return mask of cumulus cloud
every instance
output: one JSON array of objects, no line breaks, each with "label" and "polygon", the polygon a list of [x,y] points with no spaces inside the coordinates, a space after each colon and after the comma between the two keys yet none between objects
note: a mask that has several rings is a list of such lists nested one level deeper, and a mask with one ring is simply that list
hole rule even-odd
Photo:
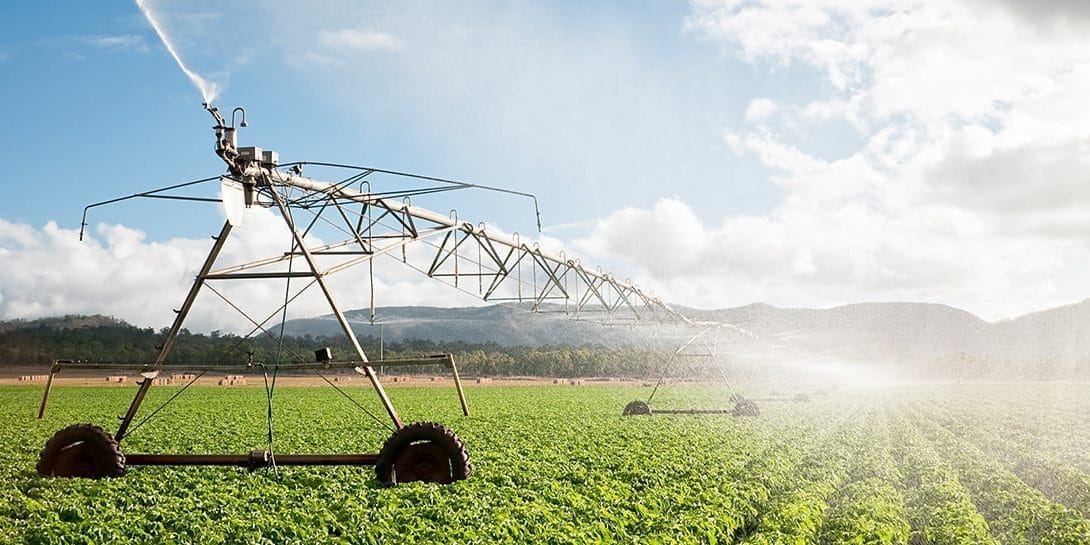
[{"label": "cumulus cloud", "polygon": [[1033,22],[1051,25],[1061,25],[1090,20],[1090,5],[1081,0],[981,0],[977,3],[983,8],[1001,6],[1007,8],[1017,15]]},{"label": "cumulus cloud", "polygon": [[608,257],[613,253],[622,255],[638,262],[654,276],[664,278],[676,274],[689,272],[699,267],[701,260],[707,257],[708,245],[704,242],[706,231],[700,220],[688,206],[675,198],[660,200],[651,210],[627,208],[613,214],[596,225],[593,237],[575,242],[575,247],[595,257]]},{"label": "cumulus cloud", "polygon": [[1088,49],[1079,26],[1043,31],[998,5],[1018,2],[982,2],[978,1],[907,3],[889,0],[768,2],[732,0],[703,0],[696,2],[687,27],[753,64],[774,63],[793,69],[800,66],[822,71],[830,93],[844,103],[851,102],[876,119],[905,115],[937,123],[951,114],[968,120],[1002,113],[1013,102],[1052,88],[1063,80],[1062,73],[1074,64],[1085,62]]},{"label": "cumulus cloud", "polygon": [[960,210],[940,207],[916,207],[895,217],[861,203],[815,210],[802,203],[785,205],[769,216],[729,216],[716,225],[704,225],[687,205],[667,198],[649,210],[625,209],[599,221],[591,236],[574,242],[575,247],[593,260],[622,258],[637,267],[636,281],[675,302],[705,308],[739,305],[761,300],[784,306],[817,306],[875,300],[904,300],[941,302],[963,307],[989,318],[1010,316],[1069,301],[1055,286],[1078,286],[1076,270],[1090,262],[1086,249],[1053,239],[1011,236],[987,230],[977,218]]},{"label": "cumulus cloud", "polygon": [[[1042,19],[1042,10],[1002,2],[905,3],[880,0],[848,2],[696,1],[686,27],[760,70],[819,73],[819,82],[789,104],[774,96],[752,100],[739,123],[724,130],[724,143],[737,154],[759,160],[784,198],[769,213],[728,216],[713,224],[702,223],[686,204],[667,198],[648,210],[624,209],[604,219],[577,246],[590,255],[626,259],[638,267],[647,284],[667,286],[668,298],[699,306],[719,306],[763,300],[786,305],[826,305],[865,300],[925,300],[955,304],[994,319],[1087,297],[1076,273],[1090,261],[1084,234],[1090,226],[1090,193],[1087,188],[1088,110],[1077,105],[1090,91],[1090,47],[1083,38],[1090,19],[1049,26],[1026,24],[1026,17]],[[838,156],[807,149],[830,123],[845,123],[857,132],[858,146],[842,145]],[[1058,2],[1055,10],[1078,8]]]},{"label": "cumulus cloud", "polygon": [[[65,229],[50,221],[41,229],[0,219],[0,268],[6,271],[0,278],[0,320],[71,314],[103,314],[118,317],[140,326],[160,328],[169,325],[175,316],[171,310],[179,307],[212,243],[210,239],[173,239],[150,242],[142,231],[121,225],[99,224],[80,243],[76,230]],[[466,304],[471,299],[389,259],[377,264],[374,283],[377,305]],[[290,235],[280,220],[268,210],[250,209],[243,227],[234,229],[218,262],[218,267],[281,254],[286,250]],[[285,280],[215,281],[209,283],[259,322],[275,312],[285,298]],[[200,294],[186,324],[195,331],[223,330],[244,333],[252,329],[250,322],[207,288]],[[341,309],[365,308],[371,303],[370,276],[363,266],[327,277]],[[289,306],[288,319],[330,313],[329,307],[317,287],[312,287]],[[294,279],[292,294],[309,281]],[[316,245],[322,241],[313,237],[307,241]],[[305,265],[296,261],[294,271]]]},{"label": "cumulus cloud", "polygon": [[775,101],[767,98],[755,98],[750,101],[745,113],[745,120],[750,123],[755,124],[760,124],[766,121],[776,112],[777,108]]}]

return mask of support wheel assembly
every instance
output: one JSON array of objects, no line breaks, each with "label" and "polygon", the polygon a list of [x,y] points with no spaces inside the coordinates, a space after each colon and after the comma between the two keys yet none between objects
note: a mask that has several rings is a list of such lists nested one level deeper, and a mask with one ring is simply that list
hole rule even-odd
[{"label": "support wheel assembly", "polygon": [[463,442],[451,431],[437,423],[421,422],[407,425],[396,431],[387,439],[379,453],[375,468],[378,481],[388,484],[411,482],[425,482],[447,484],[468,478],[472,471],[468,453]]},{"label": "support wheel assembly", "polygon": [[621,416],[640,415],[650,415],[651,411],[649,405],[645,402],[641,400],[636,400],[628,403],[624,408]]},{"label": "support wheel assembly", "polygon": [[45,476],[94,478],[121,477],[125,472],[125,459],[116,440],[100,427],[89,424],[75,424],[60,430],[49,439],[40,454],[36,469],[40,475]]},{"label": "support wheel assembly", "polygon": [[755,401],[748,399],[743,399],[737,402],[731,414],[734,416],[759,416],[759,408]]}]

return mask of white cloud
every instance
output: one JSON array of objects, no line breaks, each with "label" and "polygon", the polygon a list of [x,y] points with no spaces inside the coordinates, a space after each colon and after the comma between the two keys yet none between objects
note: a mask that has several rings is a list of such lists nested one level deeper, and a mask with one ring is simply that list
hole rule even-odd
[{"label": "white cloud", "polygon": [[[209,239],[175,239],[159,242],[146,241],[144,232],[121,225],[99,224],[80,243],[77,231],[62,228],[52,221],[40,229],[0,219],[0,267],[7,271],[0,279],[0,319],[32,318],[68,314],[103,314],[118,317],[140,326],[160,328],[169,325],[175,316],[171,310],[179,307],[212,243]],[[471,298],[388,259],[376,264],[375,291],[377,305],[437,305],[472,304]],[[250,209],[244,226],[233,231],[218,262],[220,266],[283,253],[289,234],[279,219],[267,210]],[[259,321],[272,314],[285,298],[284,280],[233,281],[214,281],[210,284]],[[201,292],[185,326],[195,331],[225,330],[246,333],[252,325],[207,288]],[[370,304],[369,278],[365,267],[359,267],[327,277],[341,309],[364,308]],[[315,285],[289,307],[288,319],[330,313],[329,306]],[[293,293],[307,281],[295,279]]]},{"label": "white cloud", "polygon": [[382,32],[353,29],[341,29],[339,30],[329,30],[320,32],[318,39],[324,46],[334,49],[346,49],[360,51],[383,50],[396,50],[403,47],[403,41],[396,36]]},{"label": "white cloud", "polygon": [[112,35],[92,36],[84,38],[85,42],[97,48],[112,50],[133,50],[141,52],[148,52],[148,46],[143,35],[137,35],[127,34],[125,35]]},{"label": "white cloud", "polygon": [[1045,238],[1011,237],[998,233],[981,234],[984,227],[973,215],[945,207],[915,207],[894,217],[860,203],[815,211],[796,200],[768,216],[733,216],[714,226],[703,225],[685,204],[666,198],[650,210],[622,210],[601,221],[590,237],[576,242],[574,246],[594,260],[623,258],[637,267],[636,281],[675,302],[707,309],[763,301],[786,306],[819,306],[871,300],[904,300],[941,302],[961,306],[989,318],[1009,316],[1069,301],[1054,290],[1058,281],[1068,288],[1080,283],[1073,273],[1090,262],[1087,248]]},{"label": "white cloud", "polygon": [[778,109],[775,101],[767,98],[755,98],[750,100],[745,113],[745,117],[746,121],[752,124],[761,124],[768,120]]},{"label": "white cloud", "polygon": [[843,99],[856,99],[856,104],[878,119],[904,114],[937,123],[951,114],[968,120],[1002,113],[1006,105],[1061,83],[1064,69],[1087,60],[1089,47],[1082,38],[1084,28],[1074,26],[1041,28],[1026,24],[1014,13],[1004,9],[981,9],[980,2],[965,0],[958,2],[905,3],[892,0],[753,2],[707,0],[696,2],[688,27],[755,64],[778,63],[790,68],[806,66],[822,71],[829,90]]},{"label": "white cloud", "polygon": [[[1090,133],[1090,113],[1079,105],[1090,92],[1090,45],[1083,40],[1090,18],[1079,21],[1025,23],[1021,9],[981,9],[979,2],[907,3],[880,0],[781,2],[723,0],[695,2],[687,27],[761,70],[799,72],[817,70],[821,79],[806,93],[792,92],[793,106],[774,96],[751,100],[742,124],[725,130],[724,141],[738,155],[753,157],[766,167],[784,199],[766,214],[725,216],[717,225],[704,225],[686,204],[667,199],[648,210],[624,209],[603,220],[577,247],[595,257],[627,260],[638,267],[645,284],[667,286],[658,292],[675,301],[709,308],[764,300],[785,305],[828,305],[867,300],[925,300],[958,305],[993,319],[1087,298],[1078,272],[1090,263],[1085,233],[1090,231]],[[806,150],[835,121],[857,129],[861,144],[836,158]]]},{"label": "white cloud", "polygon": [[1020,0],[979,0],[975,3],[982,9],[991,9],[1001,5],[1020,17],[1039,25],[1055,27],[1081,23],[1090,20],[1090,5],[1082,0],[1036,0],[1032,1]]},{"label": "white cloud", "polygon": [[607,258],[614,254],[618,254],[638,262],[655,277],[664,278],[674,274],[687,272],[699,268],[708,247],[705,241],[706,231],[698,217],[683,203],[676,199],[665,199],[660,201],[650,210],[626,208],[597,223],[592,238],[575,241],[575,248],[598,258]]}]

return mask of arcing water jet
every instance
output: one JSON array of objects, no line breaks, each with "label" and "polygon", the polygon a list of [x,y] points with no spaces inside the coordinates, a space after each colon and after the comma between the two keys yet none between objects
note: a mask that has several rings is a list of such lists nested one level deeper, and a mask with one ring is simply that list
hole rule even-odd
[{"label": "arcing water jet", "polygon": [[201,93],[205,103],[211,104],[218,94],[219,90],[219,86],[214,82],[209,81],[187,67],[179,55],[163,29],[149,7],[146,4],[146,0],[135,0],[135,2],[151,25],[164,45],[167,50],[183,72],[198,89]]}]

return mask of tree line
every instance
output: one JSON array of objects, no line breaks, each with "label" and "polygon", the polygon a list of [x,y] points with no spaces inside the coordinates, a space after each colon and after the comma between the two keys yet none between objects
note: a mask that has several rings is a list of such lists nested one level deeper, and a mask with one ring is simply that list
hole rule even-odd
[{"label": "tree line", "polygon": [[[483,376],[602,377],[639,378],[657,375],[670,355],[627,347],[609,347],[601,345],[503,346],[496,343],[443,342],[415,339],[388,342],[380,348],[378,339],[370,335],[358,337],[369,359],[376,360],[380,354],[389,359],[452,353],[462,374]],[[33,323],[0,331],[0,366],[45,365],[56,359],[70,359],[79,361],[136,364],[153,362],[168,329],[139,328],[123,323],[115,323],[69,328],[58,327],[54,323]],[[345,361],[358,359],[347,339],[341,336],[286,336],[282,338],[263,335],[245,338],[229,333],[196,333],[182,329],[167,360],[169,365],[245,364],[250,361],[268,364],[315,361],[314,350],[330,347],[335,360]],[[437,372],[433,366],[399,368],[401,372]],[[670,365],[673,375],[682,371]]]},{"label": "tree line", "polygon": [[[657,377],[740,380],[770,380],[812,371],[804,368],[787,369],[769,362],[759,363],[736,359],[726,352],[715,362],[672,358],[670,353],[632,347],[595,344],[530,346],[504,346],[496,343],[444,342],[416,339],[399,340],[380,347],[378,338],[364,334],[358,338],[369,359],[376,360],[380,354],[389,359],[452,353],[462,373],[469,376],[603,377],[653,379]],[[66,317],[28,322],[0,322],[0,367],[47,365],[55,359],[134,364],[153,363],[168,329],[139,328],[107,317]],[[349,361],[359,359],[343,336],[286,336],[279,338],[263,334],[248,338],[217,332],[205,334],[182,330],[166,363],[176,365],[243,364],[249,361],[266,364],[315,361],[314,350],[330,347],[336,361]],[[1058,357],[1029,360],[1021,358],[954,353],[935,356],[905,356],[904,360],[859,365],[893,371],[903,379],[971,381],[982,380],[1090,380],[1090,358],[1071,360]],[[399,373],[441,373],[432,365],[387,369]]]}]

